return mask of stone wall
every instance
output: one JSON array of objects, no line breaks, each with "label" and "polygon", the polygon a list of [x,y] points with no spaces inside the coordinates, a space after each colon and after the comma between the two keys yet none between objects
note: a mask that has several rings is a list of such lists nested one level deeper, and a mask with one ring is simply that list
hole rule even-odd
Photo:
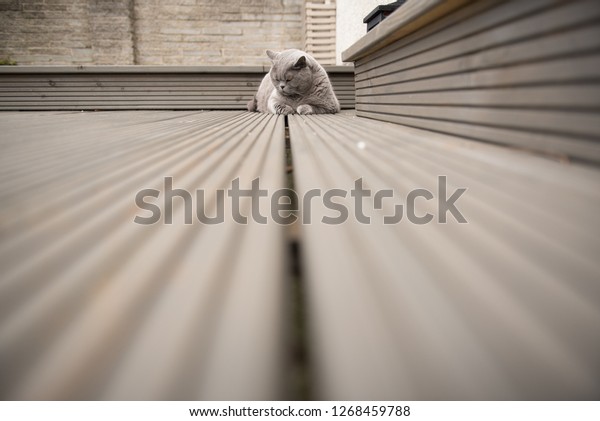
[{"label": "stone wall", "polygon": [[264,51],[268,49],[301,48],[302,40],[301,10],[304,0],[0,0],[0,58],[15,60],[19,64],[70,64],[221,65],[259,65],[268,63]]}]

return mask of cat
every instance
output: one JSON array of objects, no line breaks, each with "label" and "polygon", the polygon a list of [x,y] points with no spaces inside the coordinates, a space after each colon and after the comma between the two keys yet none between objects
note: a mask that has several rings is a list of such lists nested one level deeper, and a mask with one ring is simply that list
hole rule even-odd
[{"label": "cat", "polygon": [[340,104],[333,90],[328,75],[321,65],[311,55],[296,49],[291,49],[280,52],[266,51],[267,56],[272,60],[272,66],[269,72],[263,79],[253,99],[248,102],[247,107],[248,111],[286,115],[293,114],[317,114],[336,113],[340,111]]}]

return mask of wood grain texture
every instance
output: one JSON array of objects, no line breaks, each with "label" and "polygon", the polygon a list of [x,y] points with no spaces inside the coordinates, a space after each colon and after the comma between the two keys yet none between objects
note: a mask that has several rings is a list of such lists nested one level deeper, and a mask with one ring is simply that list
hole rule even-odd
[{"label": "wood grain texture", "polygon": [[[289,118],[296,184],[300,196],[314,189],[341,192],[332,200],[349,210],[344,224],[323,224],[322,217],[338,217],[338,211],[313,198],[310,209],[311,223],[300,226],[305,267],[311,353],[316,397],[327,400],[500,400],[593,399],[598,395],[600,302],[597,219],[600,208],[600,170],[583,164],[571,164],[518,150],[371,119],[344,113],[334,116],[293,116]],[[439,176],[447,177],[447,198],[459,188],[467,189],[456,203],[468,223],[460,224],[450,216],[446,224],[438,221]],[[432,200],[418,199],[413,207],[416,215],[432,214],[433,222],[420,225],[408,220],[408,195],[415,189],[426,189],[434,196]],[[349,193],[359,178],[370,195],[358,199]],[[401,205],[404,219],[394,224],[385,224],[383,218],[396,212]],[[393,196],[383,200],[383,206],[376,207],[374,196],[381,190],[393,191]],[[356,219],[359,199],[362,213],[371,219],[367,224]]]},{"label": "wood grain texture", "polygon": [[[122,66],[113,69],[105,66],[84,68],[68,67],[55,68],[46,66],[24,67],[18,66],[11,69],[0,68],[0,110],[80,110],[143,109],[220,109],[243,110],[258,88],[265,72],[262,67],[178,68]],[[335,91],[343,108],[354,108],[354,90],[353,69],[345,66],[332,66],[327,69]]]},{"label": "wood grain texture", "polygon": [[[286,321],[284,267],[286,245],[282,225],[236,224],[226,212],[224,224],[204,225],[193,216],[191,225],[184,223],[184,206],[173,198],[173,224],[166,223],[165,176],[173,177],[173,188],[184,189],[195,196],[197,188],[205,191],[207,215],[216,215],[215,190],[228,188],[237,176],[243,187],[259,176],[262,189],[284,188],[284,118],[271,115],[234,111],[218,112],[124,111],[120,112],[0,112],[1,175],[0,180],[0,354],[2,365],[0,395],[3,399],[48,400],[157,400],[281,399],[285,394],[286,347],[284,334]],[[136,206],[136,194],[143,189],[155,189],[162,195],[155,203],[161,211],[160,221],[151,225],[135,224],[133,218],[149,214]],[[268,215],[268,203],[261,202],[260,214]],[[240,210],[248,215],[245,203]]]},{"label": "wood grain texture", "polygon": [[358,115],[471,138],[573,157],[596,162],[599,158],[595,144],[600,143],[600,73],[600,4],[592,1],[559,2],[548,0],[498,2],[484,0],[466,6],[415,32],[359,59],[356,63],[356,108]]}]

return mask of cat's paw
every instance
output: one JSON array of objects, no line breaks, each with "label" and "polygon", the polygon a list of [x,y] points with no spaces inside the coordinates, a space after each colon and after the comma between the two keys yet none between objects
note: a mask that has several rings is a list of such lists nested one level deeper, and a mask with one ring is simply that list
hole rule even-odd
[{"label": "cat's paw", "polygon": [[314,110],[313,109],[310,105],[306,104],[301,104],[303,105],[298,106],[296,111],[297,111],[298,114],[305,115],[310,114],[314,114]]},{"label": "cat's paw", "polygon": [[287,105],[280,105],[276,106],[275,111],[276,109],[276,114],[285,115],[293,114],[294,113],[294,109],[290,106],[286,104]]}]

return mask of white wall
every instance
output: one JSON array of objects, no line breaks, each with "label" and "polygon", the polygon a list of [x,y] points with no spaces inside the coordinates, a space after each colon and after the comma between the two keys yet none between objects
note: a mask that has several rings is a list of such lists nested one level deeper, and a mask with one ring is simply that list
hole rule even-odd
[{"label": "white wall", "polygon": [[336,60],[337,64],[348,64],[341,61],[341,53],[353,44],[360,38],[366,34],[366,26],[363,22],[364,17],[372,11],[378,5],[391,3],[394,0],[337,0],[336,5]]}]

